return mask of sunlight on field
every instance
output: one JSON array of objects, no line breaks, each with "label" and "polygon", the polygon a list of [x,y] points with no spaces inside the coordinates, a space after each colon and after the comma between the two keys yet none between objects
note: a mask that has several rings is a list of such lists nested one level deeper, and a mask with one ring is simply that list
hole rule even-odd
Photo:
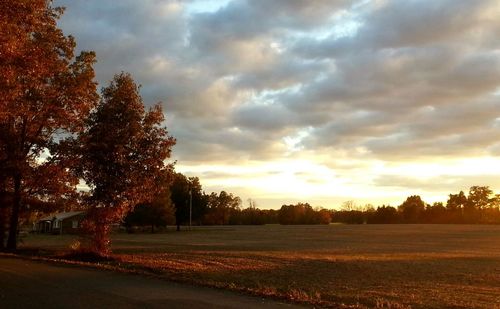
[{"label": "sunlight on field", "polygon": [[[155,234],[115,234],[114,239],[114,253],[121,264],[142,269],[171,279],[191,282],[249,292],[254,294],[274,296],[328,306],[341,304],[359,306],[439,307],[491,308],[500,305],[500,226],[443,225],[331,225],[327,226],[271,226],[201,227],[190,232]],[[61,248],[70,242],[70,238],[57,236],[45,237],[36,236],[26,239],[25,246],[37,245],[41,240],[46,247]]]}]

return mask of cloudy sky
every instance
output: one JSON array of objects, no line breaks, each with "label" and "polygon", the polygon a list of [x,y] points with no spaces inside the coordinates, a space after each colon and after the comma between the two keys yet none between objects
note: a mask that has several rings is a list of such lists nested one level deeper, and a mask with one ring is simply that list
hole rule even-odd
[{"label": "cloudy sky", "polygon": [[98,81],[104,86],[116,72],[129,71],[142,86],[141,92],[146,105],[162,101],[170,133],[177,138],[174,154],[178,170],[188,175],[200,177],[206,192],[226,190],[245,198],[253,198],[261,208],[278,208],[284,203],[307,201],[316,206],[335,207],[348,200],[364,203],[399,205],[409,194],[420,194],[427,202],[446,201],[447,194],[467,189],[473,185],[488,185],[500,191],[500,1],[470,1],[444,0],[415,1],[279,0],[194,0],[190,1],[144,0],[56,0],[55,4],[68,8],[59,23],[65,33],[76,37],[79,49],[97,51],[98,62],[95,67]]}]

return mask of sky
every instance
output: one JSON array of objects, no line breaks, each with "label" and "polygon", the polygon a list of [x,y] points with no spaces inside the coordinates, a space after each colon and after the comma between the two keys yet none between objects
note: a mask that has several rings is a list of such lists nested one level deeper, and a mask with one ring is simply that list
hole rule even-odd
[{"label": "sky", "polygon": [[129,71],[141,87],[141,94],[146,105],[162,102],[169,131],[177,140],[172,159],[177,161],[175,169],[187,175],[199,177],[206,192],[226,190],[240,196],[244,202],[250,197],[262,208],[278,208],[283,204],[307,202],[314,206],[336,208],[349,199],[360,205],[368,203],[399,205],[408,195],[419,194],[427,202],[446,201],[447,195],[477,185],[488,185],[496,192],[500,186],[500,2],[495,0],[458,1],[454,0],[404,1],[374,0],[351,1],[339,0],[221,0],[168,1],[164,0],[55,0],[54,5],[67,7],[59,23],[64,32],[76,38],[78,50],[93,50],[97,53],[96,78],[101,86],[106,86],[116,72]]}]

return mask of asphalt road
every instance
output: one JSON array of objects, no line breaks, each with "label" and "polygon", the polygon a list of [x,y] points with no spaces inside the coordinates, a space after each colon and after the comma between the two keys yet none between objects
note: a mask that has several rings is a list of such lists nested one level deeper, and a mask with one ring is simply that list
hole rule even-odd
[{"label": "asphalt road", "polygon": [[298,306],[213,289],[180,284],[143,276],[82,268],[73,266],[57,265],[21,259],[0,257],[0,308],[4,309],[13,308],[94,308],[205,308],[298,308]]}]

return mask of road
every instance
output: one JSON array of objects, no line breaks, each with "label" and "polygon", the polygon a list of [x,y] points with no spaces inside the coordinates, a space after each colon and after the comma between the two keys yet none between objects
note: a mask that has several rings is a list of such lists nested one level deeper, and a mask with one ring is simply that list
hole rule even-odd
[{"label": "road", "polygon": [[0,309],[17,308],[153,308],[291,308],[300,308],[298,306],[282,303],[276,301],[247,296],[224,291],[175,283],[153,278],[137,275],[90,269],[64,265],[58,265],[8,257],[0,257]]}]

